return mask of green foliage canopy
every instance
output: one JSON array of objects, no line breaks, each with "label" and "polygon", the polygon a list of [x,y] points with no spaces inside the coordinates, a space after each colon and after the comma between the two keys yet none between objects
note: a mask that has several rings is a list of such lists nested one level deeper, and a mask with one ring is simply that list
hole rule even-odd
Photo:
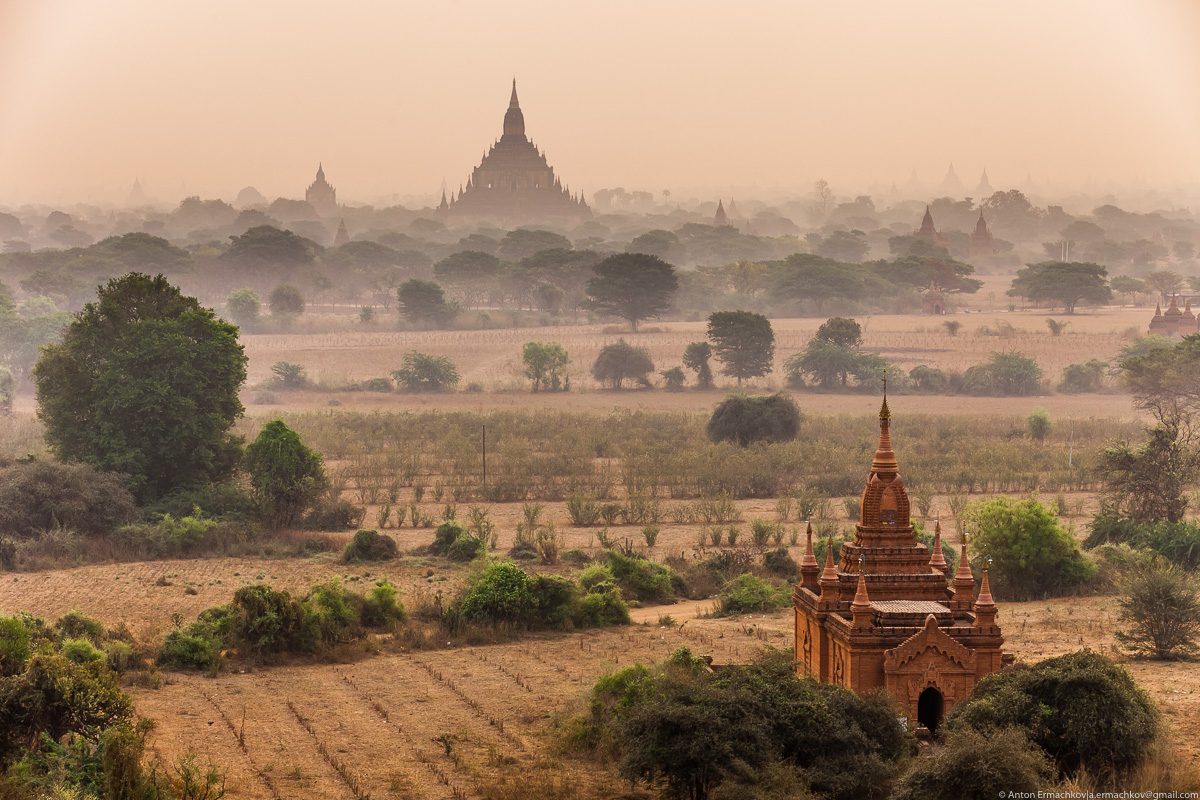
[{"label": "green foliage canopy", "polygon": [[46,426],[46,439],[60,459],[84,461],[105,470],[127,473],[135,496],[143,500],[161,497],[176,487],[216,481],[231,473],[239,454],[239,443],[229,431],[243,410],[237,393],[246,376],[246,359],[234,326],[224,322],[162,278],[133,273],[101,287],[96,302],[87,304],[67,330],[61,342],[46,346],[35,370],[39,416]]}]

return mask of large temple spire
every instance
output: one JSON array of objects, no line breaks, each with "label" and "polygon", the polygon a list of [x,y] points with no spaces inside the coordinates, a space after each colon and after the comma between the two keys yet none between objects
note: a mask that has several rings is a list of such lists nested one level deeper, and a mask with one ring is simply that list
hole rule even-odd
[{"label": "large temple spire", "polygon": [[525,124],[522,112],[517,98],[515,77],[514,76],[509,106],[504,118],[503,131],[505,141],[511,138],[525,139]]},{"label": "large temple spire", "polygon": [[510,99],[510,103],[509,108],[519,108],[519,103],[516,88],[516,84],[515,77],[514,75],[512,86],[512,91]]}]

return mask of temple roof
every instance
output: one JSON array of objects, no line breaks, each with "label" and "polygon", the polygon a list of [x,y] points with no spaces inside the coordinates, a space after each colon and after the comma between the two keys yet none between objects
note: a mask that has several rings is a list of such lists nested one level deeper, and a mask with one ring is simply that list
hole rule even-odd
[{"label": "temple roof", "polygon": [[525,137],[525,124],[522,112],[519,105],[516,88],[516,83],[514,77],[509,106],[504,118],[503,131],[504,137]]},{"label": "temple roof", "polygon": [[918,233],[931,236],[937,233],[934,224],[929,205],[927,205],[926,210]]}]

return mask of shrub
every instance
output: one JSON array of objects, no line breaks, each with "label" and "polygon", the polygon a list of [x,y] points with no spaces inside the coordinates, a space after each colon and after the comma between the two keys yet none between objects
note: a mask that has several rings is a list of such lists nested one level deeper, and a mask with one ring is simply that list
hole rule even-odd
[{"label": "shrub", "polygon": [[571,495],[566,502],[566,511],[573,525],[584,527],[594,525],[600,517],[600,503],[591,496],[583,495]]},{"label": "shrub", "polygon": [[623,594],[630,595],[639,602],[660,601],[673,596],[675,588],[674,576],[669,567],[635,555],[627,555],[611,550],[606,553],[613,577]]},{"label": "shrub", "polygon": [[1082,584],[1095,577],[1097,567],[1083,556],[1076,541],[1070,533],[1060,527],[1055,516],[1034,496],[1020,501],[1004,496],[972,504],[962,513],[963,529],[975,531],[970,540],[970,551],[977,558],[992,557],[993,580],[998,586],[1006,588],[1013,600],[1028,599]]},{"label": "shrub", "polygon": [[773,574],[785,579],[793,577],[799,574],[799,564],[791,557],[787,548],[782,547],[768,552],[764,556],[764,568]]},{"label": "shrub", "polygon": [[343,555],[343,561],[347,563],[364,562],[371,562],[391,560],[398,556],[398,547],[394,539],[387,535],[374,530],[360,529],[354,535],[350,542],[346,545]]},{"label": "shrub", "polygon": [[246,642],[254,654],[275,654],[284,652],[315,651],[316,643],[307,608],[304,603],[292,598],[289,592],[276,590],[267,585],[257,584],[239,588],[235,593],[231,606],[234,613],[232,633],[240,640]]},{"label": "shrub", "polygon": [[676,392],[683,391],[686,376],[681,367],[677,366],[669,369],[660,371],[660,375],[664,380],[665,384],[664,389],[669,392]]},{"label": "shrub", "polygon": [[104,660],[104,654],[91,643],[88,639],[67,639],[62,644],[61,649],[64,656],[71,661],[77,664],[83,664],[91,662]]},{"label": "shrub", "polygon": [[604,591],[586,593],[578,599],[572,618],[575,625],[582,628],[629,624],[630,620],[628,607],[616,587],[611,587]]},{"label": "shrub", "polygon": [[377,582],[366,596],[362,613],[362,623],[369,627],[380,627],[395,622],[403,622],[407,616],[403,604],[397,601],[398,592],[386,579]]},{"label": "shrub", "polygon": [[1123,596],[1119,601],[1121,622],[1129,624],[1128,630],[1116,632],[1116,637],[1129,651],[1159,659],[1187,657],[1198,652],[1197,640],[1200,636],[1200,588],[1195,577],[1169,562],[1157,560],[1152,564],[1134,571],[1121,584]]},{"label": "shrub", "polygon": [[386,393],[391,393],[394,389],[394,385],[392,379],[384,377],[367,379],[362,385],[362,391]]},{"label": "shrub", "polygon": [[622,389],[626,380],[633,380],[645,387],[649,387],[648,375],[655,369],[647,348],[630,345],[622,337],[617,343],[603,346],[590,372],[597,381],[614,389]]},{"label": "shrub", "polygon": [[424,393],[435,393],[453,391],[459,382],[459,373],[453,362],[447,356],[435,356],[414,351],[404,354],[400,369],[393,371],[392,376],[402,389],[409,392]]},{"label": "shrub", "polygon": [[460,562],[467,562],[487,555],[488,550],[486,541],[483,537],[464,533],[456,538],[446,551],[446,555],[451,561]]},{"label": "shrub", "polygon": [[719,404],[711,416],[706,429],[709,440],[713,442],[732,441],[744,447],[753,442],[781,442],[794,440],[798,434],[802,418],[798,408],[790,397],[782,393],[771,395],[755,396],[731,395]]},{"label": "shrub", "polygon": [[963,386],[969,393],[981,395],[1016,396],[1026,396],[1036,393],[1044,373],[1034,360],[1016,351],[1009,352],[993,352],[987,362],[967,368],[962,377]]},{"label": "shrub", "polygon": [[299,436],[281,420],[273,420],[265,425],[255,440],[245,450],[245,465],[265,520],[275,527],[286,527],[313,504],[327,487],[322,456],[304,445]]},{"label": "shrub", "polygon": [[558,343],[531,342],[524,343],[522,350],[522,361],[525,367],[525,374],[532,382],[532,391],[536,393],[540,390],[559,391],[565,388],[566,370],[570,360],[566,350]]},{"label": "shrub", "polygon": [[87,465],[36,460],[0,469],[0,530],[17,538],[32,538],[42,531],[63,527],[87,534],[106,534],[138,517],[137,505],[132,495],[126,488],[123,476],[98,471]]},{"label": "shrub", "polygon": [[281,390],[296,390],[304,388],[308,383],[305,369],[302,365],[283,361],[278,361],[271,367],[272,383]]},{"label": "shrub", "polygon": [[722,589],[720,596],[720,612],[724,615],[772,611],[787,604],[788,600],[787,592],[751,574],[744,574],[727,583]]},{"label": "shrub", "polygon": [[60,617],[53,626],[56,633],[64,639],[82,639],[95,643],[99,643],[103,636],[103,626],[99,621],[89,617],[77,610],[73,610]]},{"label": "shrub", "polygon": [[532,589],[532,579],[518,566],[510,562],[495,562],[487,566],[483,571],[472,578],[466,590],[456,604],[456,611],[464,620],[493,623],[525,624],[530,621],[538,604]]},{"label": "shrub", "polygon": [[460,536],[466,535],[466,530],[459,522],[448,520],[439,525],[435,531],[433,540],[428,549],[433,555],[446,556],[451,547]]},{"label": "shrub", "polygon": [[1152,750],[1159,728],[1159,715],[1148,695],[1137,687],[1126,669],[1097,652],[1085,650],[1027,665],[1020,665],[988,675],[978,682],[964,703],[958,704],[947,718],[946,729],[971,728],[985,734],[1012,727],[1029,732],[1033,743],[1042,748],[1064,772],[1072,773],[1082,767],[1094,774],[1124,770],[1138,765]]},{"label": "shrub", "polygon": [[356,507],[348,501],[341,499],[316,503],[304,518],[300,526],[307,530],[328,531],[342,531],[355,526],[361,523],[365,514],[364,510]]},{"label": "shrub", "polygon": [[1010,728],[997,730],[986,735],[967,728],[950,735],[942,747],[930,748],[899,780],[890,800],[962,800],[966,798],[991,798],[1002,792],[1007,795],[1035,797],[1050,786],[1055,776],[1054,766],[1042,751],[1030,742],[1021,730]]},{"label": "shrub", "polygon": [[1069,365],[1062,370],[1062,379],[1057,388],[1058,392],[1071,393],[1099,392],[1103,387],[1103,378],[1110,366],[1107,361],[1093,359],[1086,362]]},{"label": "shrub", "polygon": [[655,547],[660,530],[659,525],[645,525],[642,530],[642,535],[646,543],[647,547],[651,548]]},{"label": "shrub", "polygon": [[276,286],[269,296],[269,303],[272,315],[289,314],[298,314],[304,312],[304,302],[302,294],[296,287],[285,284],[281,284]]},{"label": "shrub", "polygon": [[18,617],[0,617],[0,677],[12,676],[22,671],[31,654],[29,630]]},{"label": "shrub", "polygon": [[1048,414],[1044,408],[1039,407],[1027,416],[1025,422],[1031,439],[1038,442],[1044,441],[1052,428],[1053,424]]},{"label": "shrub", "polygon": [[219,520],[247,521],[256,516],[258,509],[253,497],[239,483],[222,483],[210,485],[177,489],[157,501],[143,506],[143,512],[150,519],[168,514],[177,519],[188,516],[199,516]]}]

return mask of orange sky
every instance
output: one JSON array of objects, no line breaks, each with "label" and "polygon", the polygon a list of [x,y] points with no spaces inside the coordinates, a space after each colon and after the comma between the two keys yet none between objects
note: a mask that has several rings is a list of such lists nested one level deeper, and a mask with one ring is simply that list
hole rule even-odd
[{"label": "orange sky", "polygon": [[998,189],[1022,181],[1028,170],[1038,182],[1132,181],[1161,186],[1200,180],[1200,3],[1193,0],[882,0],[737,2],[700,0],[607,0],[603,3],[364,0],[0,0],[0,201],[122,201],[134,177],[143,177],[151,194],[174,201],[187,192],[230,199],[247,184],[271,196],[301,196],[320,159],[343,201],[412,200],[462,182],[500,130],[511,78],[516,74],[528,131],[573,190],[620,186],[657,192],[763,195],[803,191],[821,175],[844,191],[906,180],[914,166],[923,180],[938,183],[951,160],[970,188],[985,166]]}]

